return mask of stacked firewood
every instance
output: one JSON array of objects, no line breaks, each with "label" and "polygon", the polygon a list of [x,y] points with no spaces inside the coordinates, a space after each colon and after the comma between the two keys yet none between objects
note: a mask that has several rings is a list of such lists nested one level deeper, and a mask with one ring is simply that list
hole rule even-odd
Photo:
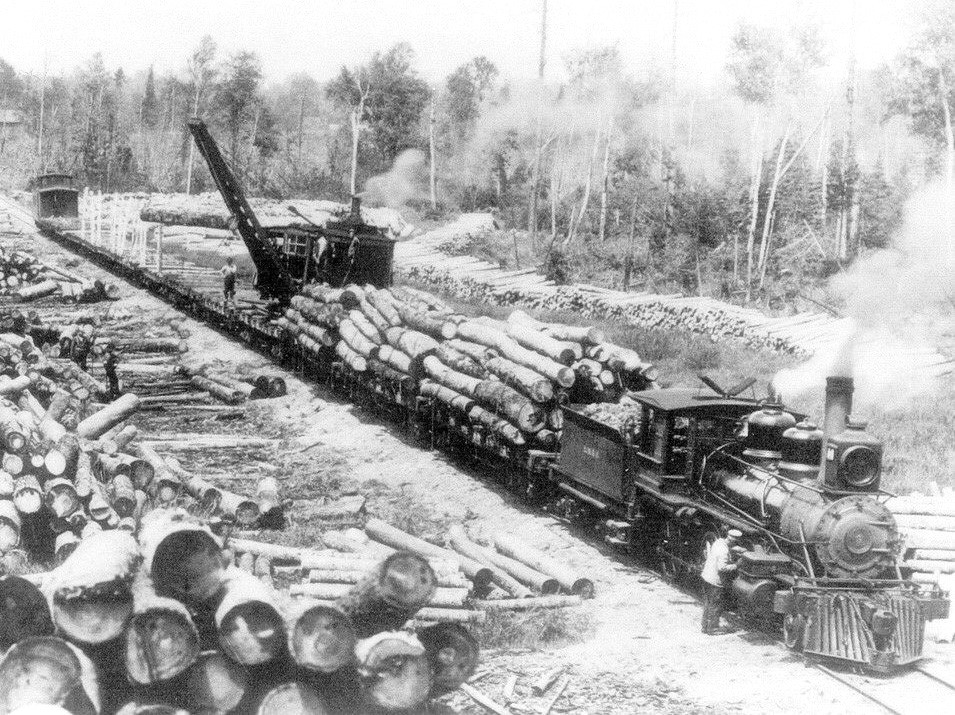
[{"label": "stacked firewood", "polygon": [[404,386],[406,395],[427,397],[465,415],[469,421],[510,444],[554,448],[562,427],[561,404],[616,401],[627,389],[643,389],[654,384],[657,371],[631,350],[606,342],[600,329],[538,322],[522,311],[514,311],[506,321],[457,315],[431,294],[402,287],[381,290],[351,286],[342,289],[310,284],[293,302],[279,323],[307,355],[331,351],[354,373],[370,372]]},{"label": "stacked firewood", "polygon": [[0,248],[0,295],[14,296],[18,301],[30,301],[54,295],[61,296],[74,302],[91,303],[103,300],[115,300],[118,296],[118,287],[113,284],[105,284],[101,281],[84,279],[67,271],[53,267],[22,251],[8,251]]},{"label": "stacked firewood", "polygon": [[[0,710],[6,713],[26,704],[54,704],[75,713],[152,711],[295,713],[411,711],[461,685],[474,673],[478,658],[477,641],[460,623],[407,626],[437,595],[449,589],[427,559],[403,550],[364,563],[361,576],[337,591],[334,599],[290,598],[274,590],[261,557],[249,567],[231,565],[232,551],[223,550],[220,538],[204,524],[175,509],[153,510],[142,522],[137,538],[120,530],[87,536],[57,569],[45,575],[0,579],[2,623],[0,648],[9,648],[0,665]],[[44,678],[30,677],[37,668],[44,668]]]},{"label": "stacked firewood", "polygon": [[903,538],[904,548],[902,566],[911,570],[913,579],[926,582],[933,582],[941,575],[955,574],[955,494],[950,493],[946,495],[941,493],[937,496],[924,496],[914,495],[892,498],[887,503],[888,508],[893,512]]}]

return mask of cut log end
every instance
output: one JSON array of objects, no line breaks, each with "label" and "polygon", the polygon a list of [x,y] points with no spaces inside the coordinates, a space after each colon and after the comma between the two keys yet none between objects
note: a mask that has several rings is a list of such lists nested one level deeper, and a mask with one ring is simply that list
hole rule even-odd
[{"label": "cut log end", "polygon": [[441,623],[420,630],[417,634],[419,639],[427,652],[433,673],[432,695],[455,690],[473,675],[477,667],[479,654],[479,649],[476,639],[462,626],[455,623]]},{"label": "cut log end", "polygon": [[230,712],[238,706],[248,686],[248,680],[245,668],[216,651],[201,653],[186,676],[186,692],[192,712]]},{"label": "cut log end", "polygon": [[310,686],[303,683],[295,682],[281,685],[269,691],[263,698],[257,710],[257,715],[324,715],[330,712],[317,691]]},{"label": "cut log end", "polygon": [[307,607],[295,620],[290,630],[289,641],[291,653],[297,664],[304,669],[324,673],[335,672],[354,659],[355,631],[344,611],[319,604]]},{"label": "cut log end", "polygon": [[127,627],[125,656],[128,677],[136,683],[146,685],[169,680],[186,671],[199,655],[199,639],[195,628],[185,613],[170,608],[155,608],[135,615]]}]

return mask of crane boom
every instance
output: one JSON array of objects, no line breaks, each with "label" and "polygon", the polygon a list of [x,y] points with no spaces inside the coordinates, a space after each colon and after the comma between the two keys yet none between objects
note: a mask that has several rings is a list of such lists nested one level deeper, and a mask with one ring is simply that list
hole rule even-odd
[{"label": "crane boom", "polygon": [[256,286],[263,298],[275,298],[281,301],[287,300],[294,293],[294,281],[279,251],[266,229],[262,227],[250,206],[241,187],[226,162],[203,120],[194,117],[187,124],[199,150],[206,162],[219,191],[248,250],[257,272]]}]

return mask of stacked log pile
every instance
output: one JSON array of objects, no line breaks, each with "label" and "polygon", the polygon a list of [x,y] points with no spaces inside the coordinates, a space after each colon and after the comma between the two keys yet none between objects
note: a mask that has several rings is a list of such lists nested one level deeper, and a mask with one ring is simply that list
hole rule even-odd
[{"label": "stacked log pile", "polygon": [[[140,216],[143,221],[180,226],[197,226],[220,230],[231,230],[230,215],[219,194],[214,192],[190,195],[184,194],[150,194],[141,209]],[[281,201],[264,198],[250,198],[249,202],[259,221],[265,227],[295,227],[308,228],[310,224],[322,225],[332,220],[338,220],[351,209],[347,205],[325,200],[303,200]],[[362,207],[362,220],[368,224],[388,229],[396,236],[409,234],[413,229],[395,209]],[[289,209],[290,205],[306,217],[308,222]]]},{"label": "stacked log pile", "polygon": [[307,356],[333,352],[341,364],[352,373],[370,373],[399,388],[391,394],[409,404],[415,396],[427,398],[460,415],[463,421],[507,445],[554,449],[562,427],[561,405],[571,403],[614,402],[629,389],[644,389],[655,384],[656,370],[633,351],[607,342],[599,329],[538,322],[522,311],[513,311],[506,321],[468,317],[452,312],[437,297],[401,286],[387,290],[355,286],[333,289],[323,285],[308,285],[277,323]]},{"label": "stacked log pile", "polygon": [[236,566],[260,576],[282,581],[292,580],[289,590],[292,596],[313,598],[330,604],[345,596],[352,584],[360,583],[365,573],[382,559],[400,553],[411,553],[427,561],[436,575],[436,590],[415,617],[417,621],[432,623],[480,623],[488,610],[525,610],[573,606],[594,595],[594,585],[590,579],[545,553],[528,545],[514,535],[502,533],[494,534],[486,546],[476,542],[459,526],[452,527],[445,537],[446,545],[439,545],[411,535],[375,518],[366,520],[364,530],[353,528],[342,531],[325,531],[322,536],[322,548],[300,548],[278,545],[245,538],[234,538],[228,543]]},{"label": "stacked log pile", "polygon": [[[361,567],[326,598],[290,597],[275,590],[268,577],[271,559],[285,554],[279,546],[249,562],[249,544],[238,540],[224,550],[220,538],[203,523],[178,509],[159,509],[144,517],[137,536],[119,530],[88,535],[54,572],[0,578],[4,659],[0,663],[0,710],[7,713],[21,706],[48,704],[83,713],[160,711],[289,713],[402,712],[417,710],[429,699],[454,690],[475,673],[479,655],[477,641],[460,622],[425,623],[432,602],[452,602],[461,590],[443,565],[402,549],[361,561]],[[299,560],[315,565],[316,554],[298,549]]]},{"label": "stacked log pile", "polygon": [[913,580],[928,582],[936,582],[939,576],[955,575],[955,493],[950,493],[933,496],[914,495],[892,498],[887,503],[888,508],[893,512],[903,538],[903,554],[902,567],[911,571]]},{"label": "stacked log pile", "polygon": [[118,298],[118,287],[114,284],[106,284],[98,280],[86,280],[70,272],[51,266],[24,252],[0,248],[0,296],[13,296],[17,301],[25,302],[53,296],[58,296],[73,302],[92,303],[104,300],[114,300]]}]

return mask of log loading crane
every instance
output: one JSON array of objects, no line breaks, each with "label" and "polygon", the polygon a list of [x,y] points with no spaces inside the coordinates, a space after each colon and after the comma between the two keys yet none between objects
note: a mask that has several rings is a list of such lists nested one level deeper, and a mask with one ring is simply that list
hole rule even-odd
[{"label": "log loading crane", "polygon": [[289,209],[304,221],[294,226],[263,226],[255,215],[241,187],[203,121],[194,117],[188,125],[198,148],[232,217],[231,223],[246,245],[257,272],[255,286],[263,299],[275,301],[284,306],[305,283],[317,281],[338,287],[348,284],[370,284],[380,288],[391,285],[394,240],[382,229],[362,221],[360,199],[352,196],[351,211],[340,218],[322,225],[314,223],[290,205]]}]

